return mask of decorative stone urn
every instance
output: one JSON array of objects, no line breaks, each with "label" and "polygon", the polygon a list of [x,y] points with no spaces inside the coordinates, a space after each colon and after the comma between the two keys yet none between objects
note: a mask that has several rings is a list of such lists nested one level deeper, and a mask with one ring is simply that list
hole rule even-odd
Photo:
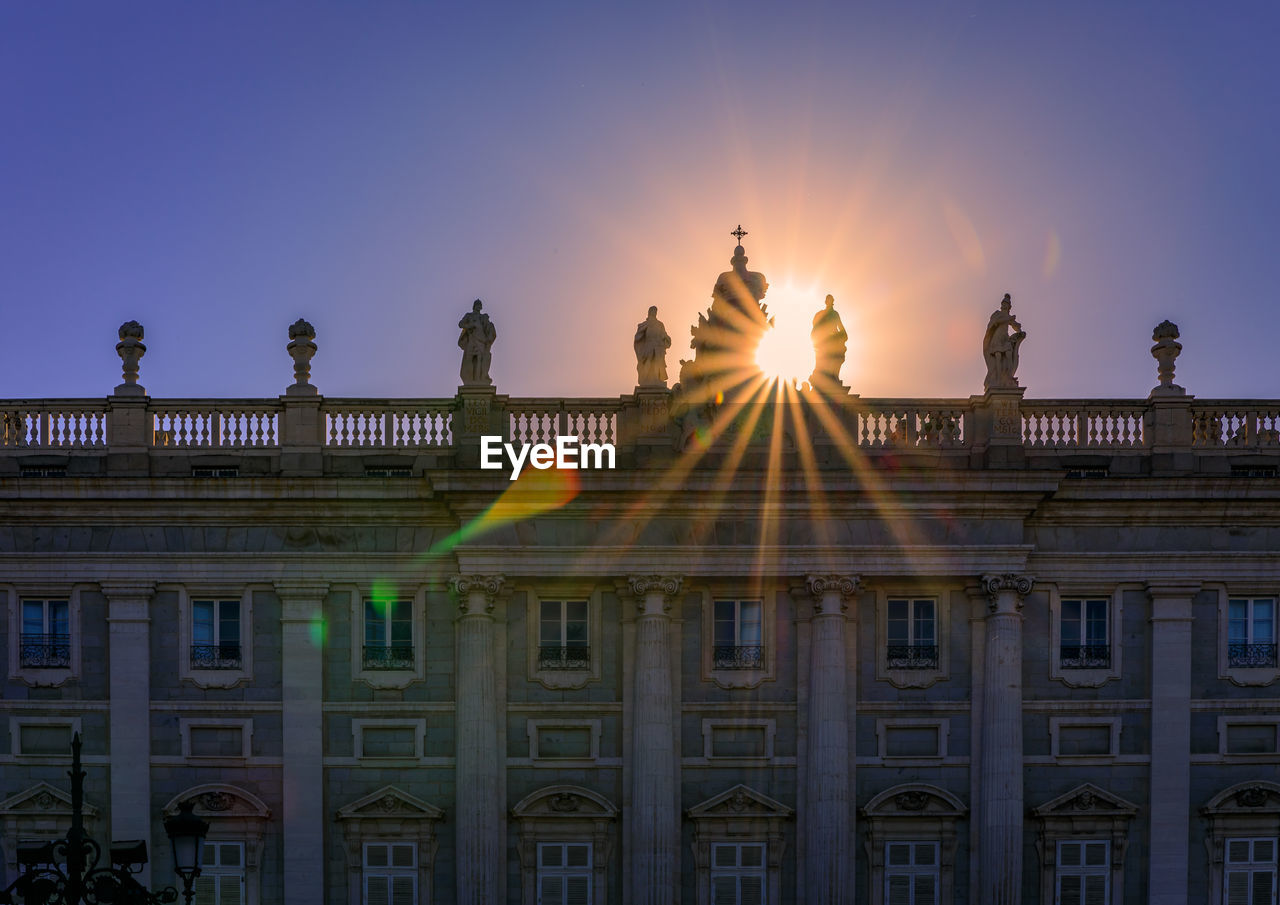
[{"label": "decorative stone urn", "polygon": [[1177,325],[1165,319],[1154,329],[1152,337],[1155,343],[1150,350],[1158,365],[1159,385],[1152,390],[1151,396],[1180,396],[1186,393],[1184,388],[1173,383],[1176,359],[1182,350],[1182,345],[1178,342],[1179,332]]},{"label": "decorative stone urn", "polygon": [[142,340],[144,336],[144,327],[136,321],[131,320],[119,326],[118,335],[120,340],[115,348],[122,361],[124,382],[115,388],[115,396],[145,396],[145,388],[137,382],[140,368],[139,363],[146,351],[146,347]]},{"label": "decorative stone urn", "polygon": [[318,391],[309,381],[311,370],[311,360],[318,348],[314,342],[316,334],[312,325],[304,319],[300,318],[289,327],[289,342],[287,350],[294,362],[295,383],[286,389],[286,395],[316,395]]}]

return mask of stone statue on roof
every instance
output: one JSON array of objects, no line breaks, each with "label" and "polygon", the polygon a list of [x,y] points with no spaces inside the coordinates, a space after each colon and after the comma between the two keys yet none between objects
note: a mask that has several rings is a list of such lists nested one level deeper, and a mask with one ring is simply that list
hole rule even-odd
[{"label": "stone statue on roof", "polygon": [[478,386],[492,386],[492,380],[490,376],[491,354],[491,347],[496,338],[496,330],[488,315],[482,312],[482,301],[476,298],[472,310],[462,317],[458,324],[461,332],[457,345],[463,350],[461,370],[461,379],[463,387]]},{"label": "stone statue on roof", "polygon": [[984,384],[985,389],[1002,388],[1015,388],[1019,386],[1015,375],[1018,365],[1019,347],[1026,335],[1016,318],[1011,312],[1011,296],[1005,293],[998,310],[992,313],[983,340],[983,354],[988,369]]},{"label": "stone statue on roof", "polygon": [[825,299],[825,307],[814,316],[811,331],[815,354],[815,367],[810,379],[811,385],[817,389],[841,387],[840,371],[846,356],[848,336],[839,314],[834,307],[834,297],[828,293]]}]

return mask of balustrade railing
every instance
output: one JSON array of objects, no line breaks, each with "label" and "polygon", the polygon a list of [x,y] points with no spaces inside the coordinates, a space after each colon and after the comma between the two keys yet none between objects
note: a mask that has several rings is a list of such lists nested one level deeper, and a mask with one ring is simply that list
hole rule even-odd
[{"label": "balustrade railing", "polygon": [[510,441],[529,444],[542,443],[553,443],[556,436],[576,436],[581,443],[618,443],[617,418],[622,405],[617,398],[609,399],[575,399],[559,401],[553,400],[511,399],[507,407]]},{"label": "balustrade railing", "polygon": [[243,663],[241,646],[237,644],[192,644],[190,651],[190,668],[197,669],[232,670],[242,668]]},{"label": "balustrade railing", "polygon": [[858,446],[871,449],[951,448],[964,446],[967,441],[966,421],[970,410],[969,402],[958,400],[885,400],[860,400],[855,410],[854,438]]},{"label": "balustrade railing", "polygon": [[1092,402],[1040,400],[1025,400],[1020,404],[1024,445],[1033,449],[1137,449],[1145,447],[1144,418],[1147,404],[1143,401],[1107,400]]},{"label": "balustrade railing", "polygon": [[326,400],[323,406],[325,421],[325,442],[327,446],[345,448],[423,448],[451,446],[453,441],[453,399],[427,399],[386,401],[366,400]]},{"label": "balustrade railing", "polygon": [[1202,448],[1248,449],[1280,447],[1280,404],[1272,402],[1223,401],[1200,401],[1192,403],[1192,446]]},{"label": "balustrade railing", "polygon": [[83,449],[106,448],[107,414],[103,401],[49,401],[45,402],[14,402],[0,405],[0,447],[40,449]]},{"label": "balustrade railing", "polygon": [[363,668],[367,670],[406,670],[415,668],[414,649],[412,643],[393,643],[364,643],[362,654]]},{"label": "balustrade railing", "polygon": [[266,400],[234,401],[166,400],[149,406],[153,428],[153,446],[160,448],[189,449],[227,449],[275,447],[279,445],[278,422],[280,407],[278,403]]}]

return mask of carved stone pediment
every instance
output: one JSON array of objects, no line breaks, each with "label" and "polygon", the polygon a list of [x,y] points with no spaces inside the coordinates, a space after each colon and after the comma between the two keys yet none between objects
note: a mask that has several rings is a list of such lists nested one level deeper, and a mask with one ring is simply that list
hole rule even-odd
[{"label": "carved stone pediment", "polygon": [[1032,813],[1038,817],[1094,816],[1099,817],[1133,817],[1138,813],[1139,807],[1090,783],[1085,783],[1033,809]]},{"label": "carved stone pediment", "polygon": [[784,818],[792,815],[792,809],[744,785],[739,784],[689,809],[687,814],[692,819],[711,817],[732,818]]},{"label": "carved stone pediment", "polygon": [[[69,819],[72,814],[71,795],[43,781],[28,789],[17,793],[0,802],[0,817],[18,817],[27,816],[50,817],[65,816]],[[97,817],[98,809],[86,802],[83,807],[84,813],[87,817]]]},{"label": "carved stone pediment", "polygon": [[252,793],[232,785],[217,783],[210,783],[188,789],[171,799],[162,812],[167,815],[177,814],[180,803],[191,801],[194,805],[193,812],[204,818],[249,818],[268,819],[271,815],[270,810],[264,802]]},{"label": "carved stone pediment", "polygon": [[389,784],[339,809],[336,814],[337,820],[362,819],[378,819],[391,818],[398,819],[441,820],[444,816],[444,811]]},{"label": "carved stone pediment", "polygon": [[863,816],[881,818],[904,817],[942,817],[959,818],[967,812],[967,808],[957,797],[943,789],[923,783],[906,783],[888,789],[878,794],[862,808]]},{"label": "carved stone pediment", "polygon": [[590,790],[570,785],[555,785],[540,789],[527,796],[514,806],[512,813],[517,819],[536,818],[614,818],[618,810],[604,797]]},{"label": "carved stone pediment", "polygon": [[1218,818],[1236,815],[1245,816],[1280,812],[1280,784],[1259,780],[1236,784],[1217,795],[1201,810],[1204,815]]}]

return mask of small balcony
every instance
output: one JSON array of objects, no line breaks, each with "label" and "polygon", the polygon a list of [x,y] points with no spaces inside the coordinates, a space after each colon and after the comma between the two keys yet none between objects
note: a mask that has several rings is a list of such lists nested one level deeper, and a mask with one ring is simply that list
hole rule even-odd
[{"label": "small balcony", "polygon": [[20,666],[24,668],[69,668],[71,664],[71,648],[69,634],[43,634],[21,633],[19,647]]},{"label": "small balcony", "polygon": [[886,653],[886,668],[890,670],[928,670],[937,669],[939,664],[939,648],[937,644],[927,645],[902,645],[892,644],[887,646]]},{"label": "small balcony", "polygon": [[585,670],[590,668],[590,650],[588,646],[584,645],[540,645],[538,659],[539,669],[550,670]]},{"label": "small balcony", "polygon": [[237,670],[243,668],[242,650],[240,644],[192,644],[190,651],[190,668],[201,670]]},{"label": "small balcony", "polygon": [[392,643],[366,643],[363,647],[363,668],[367,670],[411,670],[415,668],[414,646],[408,642],[402,643],[394,642]]},{"label": "small balcony", "polygon": [[1109,645],[1061,645],[1060,650],[1060,659],[1059,664],[1061,669],[1109,669],[1111,665],[1111,649]]},{"label": "small balcony", "polygon": [[713,651],[713,669],[764,669],[766,664],[764,658],[765,648],[761,645],[737,645],[735,646],[714,646]]},{"label": "small balcony", "polygon": [[1262,644],[1228,643],[1228,659],[1230,668],[1276,668],[1278,644]]}]

